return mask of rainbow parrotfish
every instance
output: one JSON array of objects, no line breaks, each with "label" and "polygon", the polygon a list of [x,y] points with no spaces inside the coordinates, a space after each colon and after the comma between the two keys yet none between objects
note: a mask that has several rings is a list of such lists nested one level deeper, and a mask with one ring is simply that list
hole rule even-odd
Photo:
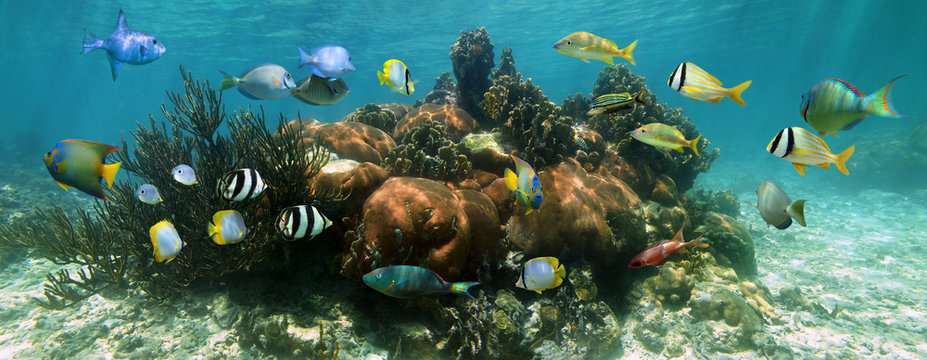
[{"label": "rainbow parrotfish", "polygon": [[100,39],[88,30],[85,29],[82,54],[98,49],[104,49],[107,53],[113,79],[115,82],[122,63],[127,63],[135,65],[147,64],[160,58],[166,51],[165,47],[153,36],[143,32],[130,30],[127,25],[124,13],[120,10],[115,28],[106,40]]},{"label": "rainbow parrotfish", "polygon": [[849,130],[867,117],[872,115],[893,118],[905,118],[894,110],[888,96],[888,91],[894,83],[905,74],[892,79],[884,86],[873,94],[867,95],[851,84],[843,80],[832,78],[826,79],[813,86],[807,93],[803,95],[800,110],[803,119],[822,136],[827,133],[836,136],[836,131]]},{"label": "rainbow parrotfish", "polygon": [[53,149],[44,155],[44,161],[47,169],[52,177],[65,191],[72,187],[104,200],[108,200],[102,189],[102,180],[106,181],[110,188],[122,163],[104,164],[105,156],[111,152],[120,150],[112,146],[90,141],[69,139],[60,141]]},{"label": "rainbow parrotfish", "polygon": [[505,169],[504,177],[506,185],[510,190],[515,191],[516,197],[514,205],[527,208],[526,215],[540,208],[543,199],[542,188],[535,171],[527,162],[513,155],[510,155],[516,166],[515,172],[508,168]]},{"label": "rainbow parrotfish", "polygon": [[468,292],[471,287],[479,284],[479,282],[455,282],[449,283],[445,281],[436,273],[428,269],[416,266],[404,265],[377,268],[363,276],[363,282],[370,287],[388,296],[399,298],[410,298],[422,296],[431,296],[452,293],[473,298]]}]

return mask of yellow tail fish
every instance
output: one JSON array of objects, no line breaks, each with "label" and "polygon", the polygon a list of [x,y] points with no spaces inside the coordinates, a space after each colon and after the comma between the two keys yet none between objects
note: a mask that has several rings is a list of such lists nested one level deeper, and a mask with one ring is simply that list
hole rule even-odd
[{"label": "yellow tail fish", "polygon": [[827,169],[832,162],[845,175],[849,175],[846,165],[847,161],[854,152],[855,146],[851,146],[838,155],[833,154],[825,142],[819,137],[800,127],[790,127],[780,131],[768,145],[767,151],[792,163],[798,173],[804,177],[805,173],[804,166],[811,165]]},{"label": "yellow tail fish", "polygon": [[632,131],[630,135],[634,138],[640,141],[653,146],[663,151],[670,149],[674,150],[678,152],[683,152],[683,147],[688,147],[692,149],[697,157],[698,155],[697,145],[702,136],[700,135],[691,140],[687,140],[679,130],[672,126],[660,123],[650,123]]},{"label": "yellow tail fish", "polygon": [[697,100],[704,101],[711,103],[718,103],[725,97],[729,98],[740,105],[745,106],[745,103],[741,97],[742,93],[751,85],[752,81],[748,80],[733,88],[724,88],[722,82],[693,63],[685,62],[676,67],[676,68],[669,78],[668,85],[674,90],[686,97]]},{"label": "yellow tail fish", "polygon": [[614,64],[612,58],[616,56],[623,57],[633,65],[637,65],[633,57],[633,52],[637,45],[638,40],[636,40],[623,49],[618,49],[616,44],[612,41],[587,32],[576,32],[565,37],[553,45],[554,49],[563,54],[581,59],[585,62],[589,62],[588,59],[599,60],[609,64]]}]

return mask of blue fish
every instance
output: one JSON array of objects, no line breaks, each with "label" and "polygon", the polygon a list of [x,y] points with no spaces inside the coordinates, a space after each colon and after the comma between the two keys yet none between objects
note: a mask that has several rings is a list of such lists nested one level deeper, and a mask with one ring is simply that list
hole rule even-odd
[{"label": "blue fish", "polygon": [[435,296],[450,293],[473,298],[467,290],[480,283],[476,282],[446,282],[435,272],[418,266],[401,265],[378,268],[364,275],[362,279],[366,285],[388,296],[399,298],[410,298],[422,296]]},{"label": "blue fish", "polygon": [[147,64],[161,57],[167,49],[153,36],[143,32],[130,30],[127,25],[124,13],[120,9],[116,27],[107,39],[101,40],[88,30],[84,28],[85,34],[81,55],[97,49],[103,49],[107,51],[113,79],[115,82],[122,63],[127,63],[135,65]]},{"label": "blue fish", "polygon": [[335,45],[324,45],[312,49],[312,55],[308,54],[303,49],[298,48],[300,56],[299,64],[299,68],[308,65],[311,72],[317,76],[329,78],[329,81],[333,81],[344,76],[346,74],[355,70],[355,68],[351,60],[351,56],[345,48]]}]

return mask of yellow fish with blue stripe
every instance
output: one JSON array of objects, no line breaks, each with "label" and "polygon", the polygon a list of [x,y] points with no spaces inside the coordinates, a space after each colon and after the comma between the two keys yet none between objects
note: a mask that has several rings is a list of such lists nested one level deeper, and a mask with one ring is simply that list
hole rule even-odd
[{"label": "yellow fish with blue stripe", "polygon": [[725,97],[729,98],[740,105],[745,106],[745,103],[740,95],[751,85],[752,80],[748,80],[733,88],[724,88],[722,82],[693,63],[685,62],[676,67],[668,81],[668,85],[674,90],[686,97],[697,100],[704,101],[711,103],[718,103]]},{"label": "yellow fish with blue stripe", "polygon": [[695,139],[687,140],[679,130],[672,126],[661,123],[650,123],[635,130],[630,133],[632,137],[640,141],[653,146],[663,151],[672,150],[679,152],[684,152],[683,147],[688,147],[692,149],[696,156],[698,156],[697,145],[702,135],[698,135]]},{"label": "yellow fish with blue stripe", "polygon": [[519,288],[535,291],[540,294],[543,290],[554,289],[561,285],[566,273],[564,268],[556,257],[538,257],[530,260],[524,264],[520,275],[515,285]]},{"label": "yellow fish with blue stripe", "polygon": [[810,165],[828,169],[831,163],[835,164],[840,172],[845,175],[849,175],[846,162],[854,152],[855,146],[854,144],[838,155],[833,154],[826,143],[819,137],[801,127],[790,127],[780,131],[767,146],[767,151],[792,163],[798,173],[804,177],[805,173],[804,166]]},{"label": "yellow fish with blue stripe", "polygon": [[553,45],[554,49],[563,54],[578,58],[588,63],[588,59],[599,60],[609,64],[614,64],[612,58],[616,56],[624,58],[633,65],[637,65],[632,55],[639,41],[636,40],[626,47],[622,49],[618,49],[616,44],[612,41],[587,32],[575,32],[565,37]]},{"label": "yellow fish with blue stripe", "polygon": [[47,170],[55,181],[66,190],[72,187],[101,199],[108,200],[107,196],[103,193],[102,184],[104,179],[110,188],[122,163],[104,164],[105,157],[112,152],[120,150],[112,146],[85,140],[68,139],[60,141],[53,149],[44,155],[44,160]]},{"label": "yellow fish with blue stripe", "polygon": [[515,172],[508,168],[505,169],[504,177],[506,185],[510,190],[515,191],[516,197],[514,205],[527,208],[526,215],[539,208],[543,199],[542,189],[535,171],[527,162],[513,155],[510,155],[516,166]]}]

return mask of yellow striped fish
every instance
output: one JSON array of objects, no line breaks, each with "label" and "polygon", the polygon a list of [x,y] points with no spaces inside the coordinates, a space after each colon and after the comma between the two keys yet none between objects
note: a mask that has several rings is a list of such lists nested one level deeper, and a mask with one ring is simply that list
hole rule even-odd
[{"label": "yellow striped fish", "polygon": [[846,162],[854,152],[855,145],[851,146],[838,155],[833,154],[826,143],[819,137],[800,127],[790,127],[780,131],[767,146],[767,151],[792,163],[798,173],[803,176],[806,174],[803,166],[810,165],[828,169],[831,163],[835,164],[842,174],[850,175],[846,167]]},{"label": "yellow striped fish", "polygon": [[614,113],[622,109],[626,109],[633,108],[635,103],[639,103],[645,105],[650,105],[647,101],[642,98],[644,91],[643,87],[633,99],[630,94],[626,92],[619,94],[610,94],[602,95],[595,99],[590,108],[586,113],[588,115]]},{"label": "yellow striped fish", "polygon": [[609,64],[614,64],[612,57],[617,56],[623,57],[633,65],[637,65],[633,57],[633,52],[637,45],[638,40],[636,40],[623,49],[618,49],[616,44],[612,41],[592,34],[587,32],[576,32],[565,37],[553,45],[554,49],[563,54],[578,58],[588,63],[588,59],[600,60]]},{"label": "yellow striped fish", "polygon": [[662,151],[674,150],[678,152],[684,152],[683,147],[688,147],[692,149],[696,156],[698,156],[697,145],[702,135],[698,135],[695,139],[689,140],[685,139],[683,134],[679,130],[672,126],[661,123],[651,123],[642,126],[630,133],[632,137],[640,141],[653,146]]},{"label": "yellow striped fish", "polygon": [[719,80],[694,64],[687,62],[678,65],[669,78],[668,85],[674,90],[686,97],[697,100],[704,101],[711,103],[719,103],[725,96],[745,107],[745,103],[740,95],[751,85],[752,81],[748,80],[733,88],[724,88]]}]

